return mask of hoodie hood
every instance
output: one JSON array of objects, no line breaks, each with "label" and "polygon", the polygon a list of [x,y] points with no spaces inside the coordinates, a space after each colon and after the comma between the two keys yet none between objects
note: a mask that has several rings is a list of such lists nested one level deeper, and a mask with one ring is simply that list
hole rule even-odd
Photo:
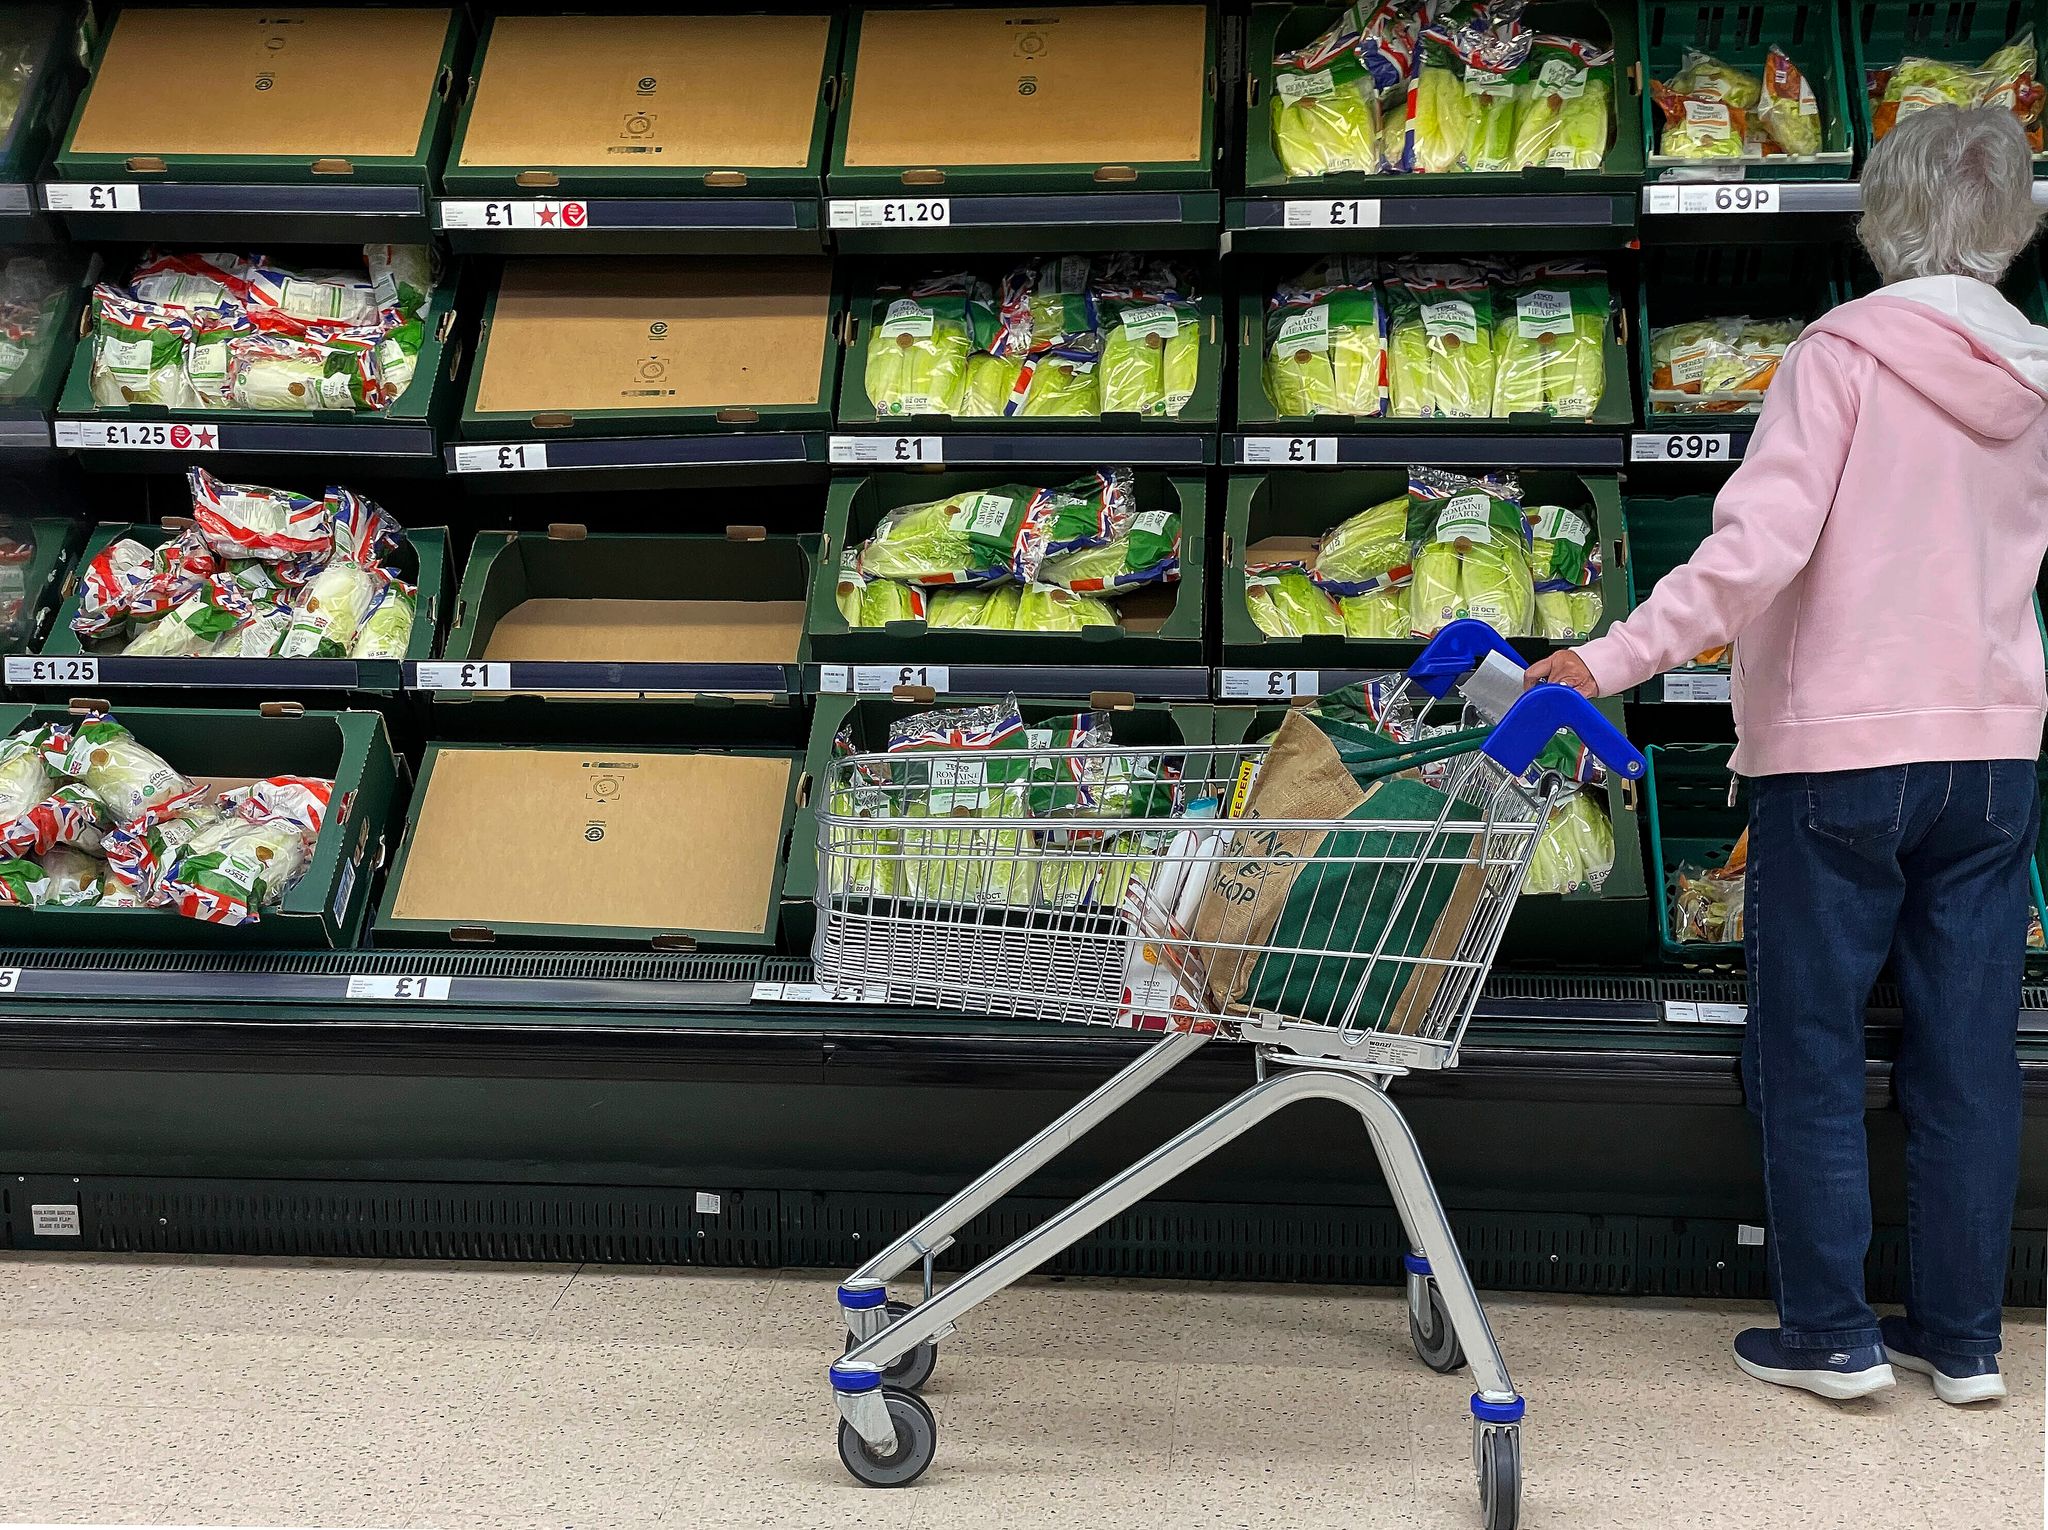
[{"label": "hoodie hood", "polygon": [[1828,334],[1853,345],[1971,431],[1996,439],[2011,440],[2033,427],[2048,408],[2048,329],[2032,324],[1992,286],[1968,277],[1936,276],[1898,282],[1832,310],[1807,327],[1805,335]]}]

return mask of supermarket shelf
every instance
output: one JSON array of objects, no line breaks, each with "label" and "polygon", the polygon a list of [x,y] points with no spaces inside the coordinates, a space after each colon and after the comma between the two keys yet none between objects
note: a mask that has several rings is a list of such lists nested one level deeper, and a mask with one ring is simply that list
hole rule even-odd
[{"label": "supermarket shelf", "polygon": [[708,433],[561,439],[548,441],[468,442],[448,445],[442,454],[448,471],[483,488],[523,491],[536,487],[535,477],[602,473],[626,476],[731,474],[740,477],[823,474],[826,457],[822,436],[806,432]]},{"label": "supermarket shelf", "polygon": [[802,668],[792,664],[529,661],[440,661],[403,664],[404,689],[430,694],[519,693],[596,693],[621,696],[661,694],[802,694]]},{"label": "supermarket shelf", "polygon": [[1623,464],[1624,442],[1621,436],[1567,431],[1513,433],[1375,430],[1368,434],[1279,436],[1268,434],[1235,434],[1225,437],[1225,454],[1228,465],[1302,468],[1427,463],[1451,466],[1510,466],[1597,469],[1619,468]]},{"label": "supermarket shelf", "polygon": [[426,423],[382,423],[355,417],[333,424],[223,417],[217,421],[117,420],[59,417],[54,428],[54,445],[94,455],[175,454],[305,455],[356,458],[409,459],[416,463],[430,463],[438,456],[434,428]]},{"label": "supermarket shelf", "polygon": [[26,412],[15,414],[0,413],[0,456],[25,453],[44,454],[54,451],[55,445],[51,424],[48,417],[39,412]]},{"label": "supermarket shelf", "polygon": [[1745,456],[1751,432],[1748,428],[1738,429],[1676,425],[1669,429],[1643,430],[1632,433],[1628,440],[1628,460],[1631,465],[1656,464],[1682,467],[1714,467],[1731,466]]},{"label": "supermarket shelf", "polygon": [[513,199],[438,198],[432,208],[433,227],[460,253],[596,253],[816,251],[822,247],[820,205],[816,198],[623,198]]},{"label": "supermarket shelf", "polygon": [[[1858,182],[1842,180],[1818,182],[1753,182],[1737,180],[1720,181],[1704,179],[1647,184],[1642,188],[1640,206],[1644,216],[1661,220],[1679,217],[1750,220],[1759,217],[1794,215],[1846,215],[1861,211],[1861,188]],[[2032,197],[2037,206],[2048,206],[2048,181],[2035,180]]]},{"label": "supermarket shelf", "polygon": [[939,252],[992,249],[1008,244],[1048,253],[1097,249],[1214,250],[1221,219],[1221,196],[1214,192],[1132,192],[1059,195],[1027,194],[830,198],[825,205],[826,225],[838,249],[851,253]]},{"label": "supermarket shelf", "polygon": [[61,217],[68,232],[79,240],[156,241],[257,239],[298,243],[347,242],[382,239],[424,242],[432,233],[425,192],[417,186],[365,184],[76,183],[47,181],[39,189],[40,207]]},{"label": "supermarket shelf", "polygon": [[80,655],[10,656],[4,660],[4,680],[9,686],[66,689],[83,685],[225,689],[260,689],[268,693],[314,690],[397,692],[401,666],[394,660],[251,658],[165,658]]},{"label": "supermarket shelf", "polygon": [[1638,693],[1646,700],[1655,699],[1668,703],[1717,705],[1725,707],[1731,704],[1731,677],[1727,671],[1668,672]]},{"label": "supermarket shelf", "polygon": [[902,690],[910,698],[1012,694],[1025,698],[1071,699],[1127,695],[1136,700],[1206,701],[1210,696],[1211,673],[1203,668],[1158,666],[1085,666],[914,664],[822,664],[809,667],[808,682],[813,694],[891,696]]},{"label": "supermarket shelf", "polygon": [[1632,237],[1636,220],[1632,198],[1626,194],[1573,192],[1533,194],[1285,197],[1232,197],[1226,207],[1225,227],[1233,249],[1251,252],[1325,253],[1333,250],[1434,247],[1436,240],[1477,243],[1489,247],[1538,248],[1553,245],[1620,246]]},{"label": "supermarket shelf", "polygon": [[954,429],[941,425],[941,434],[907,436],[895,431],[832,434],[827,443],[828,460],[835,466],[1089,466],[1108,463],[1136,467],[1202,466],[1213,462],[1215,434],[1196,430],[1115,434],[1079,431],[993,430]]},{"label": "supermarket shelf", "polygon": [[37,187],[28,184],[0,183],[0,244],[23,244],[47,242],[52,234],[52,226],[41,210]]}]

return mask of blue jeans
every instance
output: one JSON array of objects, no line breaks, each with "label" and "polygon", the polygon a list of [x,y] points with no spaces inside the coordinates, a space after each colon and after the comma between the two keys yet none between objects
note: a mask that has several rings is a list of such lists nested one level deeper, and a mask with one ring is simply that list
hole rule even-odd
[{"label": "blue jeans", "polygon": [[1761,1127],[1771,1277],[1787,1346],[1833,1350],[1879,1343],[1879,1327],[1864,1294],[1864,1265],[1872,1231],[1865,1119],[1865,1001],[1889,954],[1905,1017],[1893,1082],[1906,1129],[1909,1262],[1906,1314],[1931,1352],[1967,1356],[1996,1354],[2018,1176],[2022,1091],[2016,1043],[2039,803],[2034,760],[1916,764],[1843,772],[1760,777],[1750,782],[1750,834],[1745,911],[1750,1003],[1743,1064],[1750,1105]]}]

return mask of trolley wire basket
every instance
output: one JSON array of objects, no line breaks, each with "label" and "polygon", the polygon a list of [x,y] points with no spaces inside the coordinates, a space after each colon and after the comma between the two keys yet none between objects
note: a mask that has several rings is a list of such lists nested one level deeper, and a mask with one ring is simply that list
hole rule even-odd
[{"label": "trolley wire basket", "polygon": [[[1403,717],[1401,730],[1290,718],[1262,745],[944,750],[852,755],[835,762],[819,816],[817,976],[909,1004],[1161,1032],[1158,1043],[850,1277],[839,1289],[848,1353],[832,1370],[843,1461],[864,1483],[901,1486],[921,1474],[936,1449],[936,1423],[917,1393],[955,1319],[1275,1111],[1302,1097],[1336,1098],[1364,1119],[1409,1234],[1410,1331],[1421,1356],[1437,1370],[1474,1369],[1475,1459],[1488,1530],[1509,1530],[1518,1519],[1521,1410],[1412,1136],[1385,1086],[1403,1071],[1452,1067],[1542,831],[1567,784],[1537,762],[1562,731],[1627,779],[1641,779],[1643,759],[1590,703],[1555,685],[1527,690],[1509,647],[1482,622],[1458,622],[1442,632],[1386,699],[1381,718]],[[1218,1038],[1256,1043],[1258,1083],[953,1284],[935,1292],[931,1264],[963,1226],[1198,1047]],[[923,1265],[923,1302],[890,1302],[888,1280]],[[1428,717],[1458,687],[1465,725],[1433,730]]]}]

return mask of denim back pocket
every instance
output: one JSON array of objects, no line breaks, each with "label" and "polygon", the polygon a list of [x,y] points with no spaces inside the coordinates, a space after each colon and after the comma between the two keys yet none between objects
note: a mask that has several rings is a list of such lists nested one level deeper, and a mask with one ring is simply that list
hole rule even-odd
[{"label": "denim back pocket", "polygon": [[2029,760],[1995,760],[1984,763],[1987,775],[1985,821],[2015,842],[2033,834],[2035,827],[2036,797],[2039,787],[2036,762]]},{"label": "denim back pocket", "polygon": [[1813,832],[1846,845],[1860,845],[1900,833],[1909,767],[1898,765],[1860,770],[1806,774],[1808,826]]}]

